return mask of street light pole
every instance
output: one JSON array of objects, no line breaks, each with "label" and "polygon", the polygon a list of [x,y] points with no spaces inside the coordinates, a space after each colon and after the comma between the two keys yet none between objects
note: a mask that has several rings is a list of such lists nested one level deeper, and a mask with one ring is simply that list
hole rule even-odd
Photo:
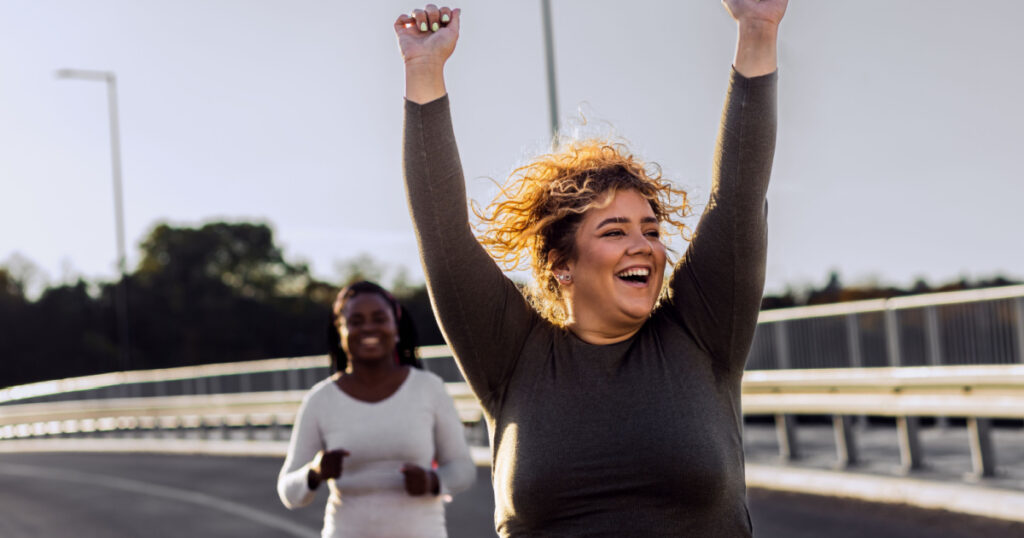
[{"label": "street light pole", "polygon": [[553,32],[551,18],[550,0],[542,0],[541,4],[544,35],[547,81],[550,118],[552,137],[552,144],[553,148],[557,148],[559,125],[559,116],[557,99],[553,45]]},{"label": "street light pole", "polygon": [[106,82],[108,98],[109,124],[113,182],[117,251],[120,279],[115,296],[115,306],[117,318],[117,327],[121,351],[121,369],[128,370],[131,364],[126,252],[125,241],[121,162],[118,105],[116,77],[113,72],[70,69],[61,69],[56,72],[58,78],[98,81]]}]

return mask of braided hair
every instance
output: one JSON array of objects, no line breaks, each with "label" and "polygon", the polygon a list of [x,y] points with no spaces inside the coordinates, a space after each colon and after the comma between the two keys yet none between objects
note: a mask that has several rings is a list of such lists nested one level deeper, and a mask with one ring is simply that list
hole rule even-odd
[{"label": "braided hair", "polygon": [[346,371],[348,364],[348,356],[342,348],[339,330],[339,322],[347,302],[355,296],[368,293],[376,294],[384,299],[391,307],[398,331],[398,341],[396,345],[396,362],[400,365],[422,369],[422,365],[416,353],[417,333],[410,314],[387,290],[375,283],[367,281],[359,281],[346,286],[338,293],[331,310],[326,330],[331,373]]}]

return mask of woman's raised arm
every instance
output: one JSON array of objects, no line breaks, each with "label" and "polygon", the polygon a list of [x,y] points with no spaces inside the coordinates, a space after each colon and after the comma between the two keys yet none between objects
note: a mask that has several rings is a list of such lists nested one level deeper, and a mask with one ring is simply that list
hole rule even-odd
[{"label": "woman's raised arm", "polygon": [[786,9],[787,0],[723,0],[723,4],[736,21],[738,29],[737,49],[716,145],[710,198],[685,255],[676,266],[670,282],[670,298],[666,305],[679,314],[681,321],[715,360],[716,366],[737,376],[741,374],[756,325],[764,283],[767,246],[767,216],[766,195],[774,156],[776,132],[776,41],[778,25]]},{"label": "woman's raised arm", "polygon": [[738,28],[736,52],[733,65],[737,72],[748,78],[756,77],[773,73],[777,68],[777,36],[778,28],[787,8],[788,0],[723,0],[723,5],[737,23]]},{"label": "woman's raised arm", "polygon": [[411,14],[403,14],[398,17],[394,26],[402,56],[405,63],[406,83],[406,99],[417,104],[424,104],[443,97],[446,93],[443,70],[446,62],[453,52],[459,36],[461,10],[429,4],[423,9],[414,10]]},{"label": "woman's raised arm", "polygon": [[406,67],[406,94],[403,151],[403,166],[408,200],[433,307],[442,330],[467,380],[488,411],[500,393],[529,331],[538,318],[514,284],[506,277],[476,239],[470,226],[464,178],[454,134],[443,75],[444,64],[454,49],[458,36],[460,11],[428,5],[426,9],[399,17],[394,26]]}]

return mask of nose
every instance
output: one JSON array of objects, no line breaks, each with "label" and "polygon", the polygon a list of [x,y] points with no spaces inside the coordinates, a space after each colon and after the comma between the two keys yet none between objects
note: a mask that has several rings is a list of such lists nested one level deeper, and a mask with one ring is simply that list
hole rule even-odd
[{"label": "nose", "polygon": [[632,239],[627,249],[627,254],[632,255],[648,255],[653,253],[653,247],[650,240],[642,234],[632,235]]}]

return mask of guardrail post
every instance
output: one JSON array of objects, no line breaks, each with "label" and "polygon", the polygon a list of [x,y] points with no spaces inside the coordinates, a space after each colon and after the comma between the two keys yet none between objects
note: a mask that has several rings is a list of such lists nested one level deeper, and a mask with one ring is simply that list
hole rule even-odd
[{"label": "guardrail post", "polygon": [[924,309],[926,340],[926,360],[930,366],[939,366],[943,364],[941,345],[941,341],[939,335],[939,327],[936,306],[929,306]]},{"label": "guardrail post", "polygon": [[923,454],[920,443],[919,434],[919,422],[917,417],[904,417],[897,417],[897,426],[898,432],[901,463],[904,473],[923,468]]},{"label": "guardrail post", "polygon": [[799,458],[800,454],[797,439],[796,424],[795,417],[791,415],[779,414],[775,414],[775,423],[777,438],[779,446],[780,459],[785,460],[794,460]]},{"label": "guardrail post", "polygon": [[1015,331],[1015,339],[1017,346],[1018,357],[1018,362],[1024,364],[1024,297],[1018,297],[1015,301],[1015,312],[1016,316]]},{"label": "guardrail post", "polygon": [[776,357],[776,369],[788,369],[792,368],[790,353],[788,342],[788,336],[785,325],[786,321],[776,321],[773,326],[774,338],[774,349]]},{"label": "guardrail post", "polygon": [[[780,459],[785,461],[797,459],[800,454],[797,440],[795,419],[793,415],[775,414],[775,420],[776,434],[779,447]],[[792,364],[788,342],[788,335],[786,329],[786,322],[780,321],[774,323],[773,329],[774,333],[774,349],[776,357],[776,368],[781,369],[792,369]]]},{"label": "guardrail post", "polygon": [[[850,367],[856,368],[860,368],[864,366],[862,352],[860,342],[860,330],[856,312],[845,315],[846,333]],[[863,415],[859,415],[854,418],[857,424],[862,426],[867,424],[867,417]],[[846,426],[852,426],[852,424],[843,424]]]},{"label": "guardrail post", "polygon": [[837,454],[837,467],[842,468],[853,466],[858,463],[858,453],[856,443],[854,428],[854,417],[842,415],[836,415],[832,417]]},{"label": "guardrail post", "polygon": [[890,366],[898,367],[902,365],[899,338],[897,312],[891,308],[887,307],[884,313],[888,362]]},{"label": "guardrail post", "polygon": [[[286,372],[287,383],[286,384],[286,390],[300,390],[299,372],[293,367],[290,367]],[[289,362],[295,362],[293,360]]]},{"label": "guardrail post", "polygon": [[274,413],[271,420],[270,426],[271,440],[279,440],[281,437],[281,426],[279,422],[278,416]]},{"label": "guardrail post", "polygon": [[972,478],[982,478],[995,476],[996,458],[991,436],[991,420],[982,418],[970,417],[967,422],[970,444],[973,473]]},{"label": "guardrail post", "polygon": [[[937,307],[933,305],[924,308],[925,331],[926,341],[926,361],[929,366],[939,366],[943,363],[937,311]],[[945,430],[949,425],[949,421],[946,416],[936,417],[936,426]]]},{"label": "guardrail post", "polygon": [[863,359],[861,353],[859,326],[856,313],[852,313],[845,316],[848,354],[850,359],[850,367],[858,368],[863,367]]}]

